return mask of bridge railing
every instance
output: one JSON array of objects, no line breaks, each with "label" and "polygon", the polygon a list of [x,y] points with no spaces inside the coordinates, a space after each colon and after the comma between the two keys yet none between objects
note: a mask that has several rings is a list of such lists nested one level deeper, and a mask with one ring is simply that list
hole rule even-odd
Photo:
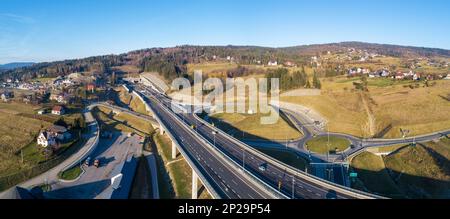
[{"label": "bridge railing", "polygon": [[263,153],[258,151],[252,147],[246,144],[225,132],[213,126],[199,117],[194,113],[194,115],[199,121],[213,129],[214,129],[231,140],[238,145],[242,147],[256,155],[261,159],[266,160],[280,168],[285,169],[292,174],[296,176],[302,177],[304,179],[327,188],[332,189],[351,196],[357,198],[385,198],[383,197],[361,191],[339,185],[332,182],[326,181],[320,178],[310,174],[297,170],[290,166],[282,163],[279,161]]}]

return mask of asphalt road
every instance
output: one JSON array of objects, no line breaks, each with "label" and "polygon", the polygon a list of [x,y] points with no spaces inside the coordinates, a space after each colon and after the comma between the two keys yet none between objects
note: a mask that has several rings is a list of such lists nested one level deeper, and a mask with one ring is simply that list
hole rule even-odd
[{"label": "asphalt road", "polygon": [[[96,149],[90,154],[91,160],[91,165],[87,166],[83,165],[84,172],[79,179],[72,182],[65,182],[61,181],[52,185],[52,191],[44,193],[44,197],[48,198],[65,199],[91,199],[95,198],[106,199],[111,198],[113,190],[111,187],[111,178],[119,173],[123,172],[122,169],[134,166],[133,156],[139,155],[142,144],[140,137],[136,135],[128,137],[126,133],[115,133],[111,139],[101,139]],[[129,175],[134,176],[134,172],[131,167],[130,170],[123,173],[124,177],[121,179],[130,179]],[[131,182],[125,182],[125,180],[121,182],[123,190],[129,189]],[[100,159],[100,168],[93,167],[93,163],[95,159]]]},{"label": "asphalt road", "polygon": [[[48,171],[33,178],[17,185],[24,188],[30,188],[47,183],[51,184],[52,183],[58,182],[58,175],[60,171],[69,166],[75,162],[78,162],[87,153],[91,150],[93,145],[96,140],[99,127],[98,126],[90,111],[89,107],[82,112],[89,130],[88,133],[83,136],[84,138],[88,139],[84,146],[71,156],[58,165]],[[9,198],[10,191],[15,190],[12,188],[0,193],[0,199]]]},{"label": "asphalt road", "polygon": [[282,112],[286,114],[291,121],[297,125],[304,134],[304,138],[289,143],[289,145],[301,153],[306,154],[314,159],[313,162],[327,162],[327,160],[334,162],[344,162],[346,158],[355,154],[367,148],[399,144],[406,144],[416,142],[423,142],[435,140],[450,134],[450,130],[446,130],[419,136],[414,136],[406,138],[390,139],[378,139],[374,138],[370,139],[362,139],[351,135],[339,133],[332,133],[331,131],[328,135],[342,138],[348,139],[353,146],[339,154],[331,154],[328,159],[325,155],[310,153],[306,147],[306,142],[315,136],[318,137],[323,136],[327,136],[328,133],[320,130],[310,124],[306,123],[307,119],[303,118],[303,115],[289,110],[282,109]]},{"label": "asphalt road", "polygon": [[[317,183],[313,180],[307,179],[303,173],[298,172],[294,175],[289,174],[286,170],[276,165],[272,165],[272,161],[261,158],[244,149],[239,145],[220,132],[213,134],[213,132],[217,130],[206,125],[200,125],[200,122],[191,114],[175,114],[170,112],[170,99],[158,94],[150,89],[146,88],[141,88],[143,93],[147,96],[150,103],[155,110],[159,118],[172,130],[168,130],[179,138],[179,142],[195,156],[199,156],[200,166],[207,169],[206,171],[215,173],[217,171],[228,167],[217,162],[212,153],[206,153],[206,147],[188,132],[182,130],[191,125],[197,125],[196,131],[210,142],[215,142],[216,149],[221,151],[226,154],[237,163],[242,165],[246,170],[252,173],[269,185],[276,189],[280,187],[280,191],[288,197],[299,198],[319,199],[330,198],[355,198],[353,196],[335,191],[329,188],[328,184]],[[234,196],[227,196],[230,198],[259,198],[252,196],[248,196],[249,188],[255,187],[247,184],[238,183],[239,176],[234,176],[226,171],[217,175],[213,175],[210,182],[222,182],[227,181],[226,185],[235,185],[230,187],[234,189]],[[188,124],[184,127],[173,119],[174,116],[178,116]],[[261,165],[265,165],[266,169],[263,171],[259,170]],[[161,102],[152,99],[157,97]],[[231,174],[236,170],[230,169]],[[220,187],[223,192],[224,187]],[[166,105],[164,109],[162,105]],[[233,179],[236,183],[232,183]]]},{"label": "asphalt road", "polygon": [[221,198],[234,199],[257,199],[274,198],[260,187],[256,186],[250,181],[240,172],[231,167],[221,158],[216,156],[216,154],[206,145],[190,132],[186,129],[190,128],[182,125],[175,119],[174,115],[169,114],[164,108],[151,97],[147,99],[153,110],[169,130],[168,131],[177,139],[175,139],[183,148],[187,152],[191,159],[211,184],[215,187],[215,191],[218,191]]}]

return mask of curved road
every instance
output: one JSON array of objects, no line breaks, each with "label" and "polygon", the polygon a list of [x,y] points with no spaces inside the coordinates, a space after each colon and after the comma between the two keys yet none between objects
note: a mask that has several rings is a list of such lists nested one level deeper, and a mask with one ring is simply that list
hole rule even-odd
[{"label": "curved road", "polygon": [[[97,123],[91,113],[92,106],[88,106],[83,112],[87,126],[90,132],[83,137],[88,138],[88,139],[83,147],[81,148],[74,154],[65,160],[61,163],[49,170],[31,179],[21,183],[17,186],[24,188],[29,188],[46,183],[50,183],[57,182],[59,179],[58,174],[65,169],[70,168],[73,164],[81,162],[96,146],[99,135],[99,128]],[[15,187],[13,187],[1,193],[0,194],[0,199],[7,199],[12,198],[11,193],[15,191]]]},{"label": "curved road", "polygon": [[[184,126],[190,126],[195,125],[195,131],[200,135],[211,143],[215,149],[224,153],[233,161],[238,164],[242,164],[241,168],[255,176],[274,189],[278,188],[279,192],[290,198],[323,199],[328,198],[363,198],[376,197],[369,194],[343,187],[336,184],[330,183],[316,177],[292,169],[285,165],[257,152],[253,149],[232,138],[214,127],[200,121],[191,113],[175,114],[170,110],[171,104],[171,100],[165,96],[157,93],[148,88],[137,86],[137,90],[146,96],[147,100],[157,112],[159,118],[166,123],[166,126],[171,128],[175,135],[181,138],[188,135],[179,131],[184,128],[178,124],[177,120],[182,120],[185,124]],[[254,188],[256,185],[241,184],[237,183],[232,187],[239,190],[236,194],[246,195],[249,192],[249,188]],[[204,157],[198,160],[206,160],[205,164],[215,170],[219,167],[215,162],[211,162],[209,159],[214,157]],[[188,144],[186,148],[195,147],[199,150],[203,150],[201,144]],[[230,176],[219,174],[222,179],[230,180]],[[262,165],[266,166],[264,170],[260,168]],[[211,182],[217,182],[216,178]],[[172,119],[177,116],[179,119]],[[186,139],[184,142],[191,141]],[[234,170],[236,173],[240,170]]]},{"label": "curved road", "polygon": [[[450,130],[445,130],[424,135],[410,137],[406,138],[388,139],[379,139],[375,138],[369,139],[364,139],[347,134],[339,133],[328,133],[323,131],[314,124],[310,123],[308,118],[301,114],[287,109],[280,109],[280,112],[285,114],[288,118],[304,136],[300,139],[288,142],[288,147],[293,150],[300,153],[303,156],[308,158],[313,162],[317,162],[317,163],[330,161],[331,162],[345,162],[346,158],[354,155],[362,151],[367,148],[385,146],[399,144],[405,144],[417,142],[423,142],[430,141],[450,135]],[[315,137],[329,136],[344,138],[350,141],[351,147],[339,154],[330,154],[327,160],[327,155],[312,153],[306,148],[306,142]],[[244,141],[254,146],[276,147],[278,148],[285,147],[286,142],[281,141],[277,142],[271,141],[253,141],[248,140]]]}]

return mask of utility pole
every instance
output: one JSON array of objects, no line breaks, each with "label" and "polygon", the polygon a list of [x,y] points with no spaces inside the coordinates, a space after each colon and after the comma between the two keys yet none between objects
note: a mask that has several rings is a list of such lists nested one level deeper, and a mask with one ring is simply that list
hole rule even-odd
[{"label": "utility pole", "polygon": [[294,196],[295,192],[295,179],[293,174],[292,177],[292,199],[296,198],[295,197],[295,194]]},{"label": "utility pole", "polygon": [[245,149],[243,149],[243,163],[242,166],[244,172],[245,170]]},{"label": "utility pole", "polygon": [[327,162],[329,162],[329,154],[330,140],[329,129],[329,125],[327,125],[327,136],[328,140],[327,145]]},{"label": "utility pole", "polygon": [[285,134],[286,140],[286,146],[285,144],[287,150],[288,146],[288,138],[287,140],[288,136],[287,138],[287,132],[285,133],[286,135]]}]

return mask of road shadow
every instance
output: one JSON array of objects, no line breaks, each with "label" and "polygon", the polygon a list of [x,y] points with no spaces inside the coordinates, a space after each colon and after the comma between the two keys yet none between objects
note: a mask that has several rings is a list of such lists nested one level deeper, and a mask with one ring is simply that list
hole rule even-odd
[{"label": "road shadow", "polygon": [[49,199],[92,199],[96,197],[99,193],[107,188],[110,184],[111,180],[107,179],[103,180],[79,185],[72,186],[50,191],[44,193],[44,198]]},{"label": "road shadow", "polygon": [[[369,192],[392,198],[432,199],[446,199],[450,198],[450,181],[433,178],[424,176],[412,175],[403,171],[399,171],[387,168],[377,171],[356,168],[352,166],[352,170],[358,172],[358,178],[352,182],[353,187]],[[431,155],[436,165],[441,168],[448,178],[450,174],[450,163],[448,159],[431,148],[423,146],[419,144],[415,147],[422,147]],[[393,153],[399,153],[398,151]]]}]

